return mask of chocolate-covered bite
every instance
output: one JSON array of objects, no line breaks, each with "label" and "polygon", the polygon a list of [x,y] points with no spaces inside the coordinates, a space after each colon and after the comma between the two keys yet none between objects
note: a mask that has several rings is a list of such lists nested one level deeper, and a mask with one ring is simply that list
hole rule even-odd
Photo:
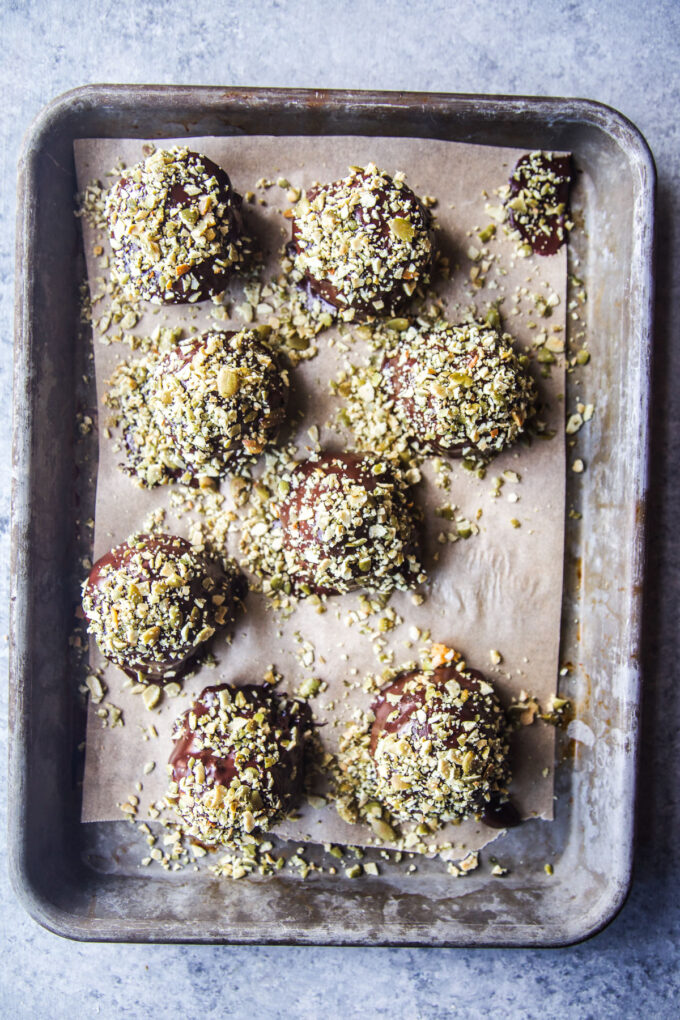
[{"label": "chocolate-covered bite", "polygon": [[534,408],[535,384],[512,346],[511,337],[482,324],[464,324],[456,327],[441,321],[430,327],[412,327],[401,333],[387,352],[382,367],[382,384],[394,402],[394,410],[406,430],[424,451],[458,456],[470,453],[487,457],[498,453],[519,437]]},{"label": "chocolate-covered bite", "polygon": [[169,760],[172,781],[168,798],[180,816],[189,833],[206,845],[222,844],[238,846],[249,834],[266,831],[298,804],[303,792],[305,739],[312,727],[311,714],[306,703],[280,696],[270,688],[251,684],[238,687],[225,684],[206,688],[190,710],[176,722],[174,735],[175,745]]},{"label": "chocolate-covered bite", "polygon": [[417,285],[428,280],[434,254],[434,238],[430,213],[406,184],[402,173],[392,177],[370,164],[365,168],[353,168],[346,178],[310,190],[295,206],[292,235],[295,250],[294,268],[305,277],[312,294],[347,312],[346,317],[391,314],[411,297]]},{"label": "chocolate-covered bite", "polygon": [[347,453],[326,455],[300,463],[293,472],[290,491],[279,507],[287,572],[294,580],[297,595],[334,595],[360,588],[368,588],[385,593],[398,589],[412,589],[425,578],[419,559],[419,543],[414,517],[414,504],[408,488],[385,463],[368,456]]},{"label": "chocolate-covered bite", "polygon": [[95,563],[83,588],[83,609],[88,622],[88,632],[93,635],[102,654],[139,682],[168,682],[183,675],[217,630],[232,622],[247,592],[247,583],[234,565],[224,569],[210,562],[182,538],[165,535],[137,535],[111,550]]},{"label": "chocolate-covered bite", "polygon": [[550,153],[537,151],[521,157],[514,169],[509,182],[510,189],[507,204],[511,224],[537,255],[555,255],[566,239],[566,217],[572,171],[570,155],[555,156]]},{"label": "chocolate-covered bite", "polygon": [[508,751],[504,713],[493,688],[479,672],[458,664],[402,674],[380,693],[372,706],[375,717],[370,734],[370,751],[376,772],[376,796],[398,821],[423,821],[433,829],[446,822],[480,814],[490,805],[496,806],[509,780]]},{"label": "chocolate-covered bite", "polygon": [[285,415],[289,387],[287,371],[281,368],[258,331],[245,328],[237,332],[211,331],[183,342],[159,362],[146,387],[147,404],[164,434],[168,435],[187,469],[194,475],[222,476],[245,456],[259,454],[275,436]]},{"label": "chocolate-covered bite", "polygon": [[124,173],[109,194],[106,211],[113,254],[113,269],[124,290],[132,297],[164,304],[195,302],[221,293],[225,287],[229,271],[242,260],[240,198],[233,190],[227,173],[207,157],[184,148],[177,147],[167,150],[159,149]]}]

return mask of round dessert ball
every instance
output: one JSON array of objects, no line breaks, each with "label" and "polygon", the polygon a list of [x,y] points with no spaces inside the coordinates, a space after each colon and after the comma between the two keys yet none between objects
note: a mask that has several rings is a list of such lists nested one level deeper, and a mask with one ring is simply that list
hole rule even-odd
[{"label": "round dessert ball", "polygon": [[227,173],[208,158],[185,148],[176,147],[168,150],[160,149],[125,172],[109,194],[106,211],[112,249],[114,271],[125,291],[132,297],[159,303],[183,303],[204,300],[224,291],[228,273],[243,258],[239,243],[241,235],[240,198],[233,190]]},{"label": "round dessert ball", "polygon": [[235,566],[223,569],[210,562],[181,537],[141,534],[114,548],[96,562],[83,586],[83,609],[88,622],[88,632],[93,635],[102,654],[139,682],[168,682],[182,675],[216,631],[232,621],[247,591],[247,583]]},{"label": "round dessert ball", "polygon": [[360,588],[369,588],[382,593],[413,588],[425,578],[419,559],[419,543],[414,517],[414,504],[408,488],[385,464],[371,457],[346,453],[325,455],[298,464],[293,472],[289,492],[279,508],[287,573],[294,579],[297,595],[334,595]]},{"label": "round dessert ball", "polygon": [[402,674],[380,693],[372,708],[375,717],[370,734],[370,752],[375,768],[377,797],[397,820],[424,822],[434,828],[446,822],[481,813],[489,804],[496,804],[509,779],[505,716],[493,688],[478,671],[466,668],[464,663]]},{"label": "round dessert ball", "polygon": [[393,178],[370,163],[366,168],[352,168],[347,177],[324,186],[311,189],[295,206],[292,230],[295,269],[305,277],[312,293],[339,309],[367,315],[389,315],[410,298],[419,282],[427,282],[434,255],[434,237],[430,214],[398,172]]},{"label": "round dessert ball", "polygon": [[223,844],[238,846],[249,833],[268,830],[298,803],[303,792],[305,740],[311,729],[311,715],[305,703],[279,696],[272,689],[253,684],[237,687],[225,684],[206,688],[192,708],[175,725],[175,745],[169,761],[172,780],[169,797],[189,833],[206,845]]},{"label": "round dessert ball", "polygon": [[484,457],[495,455],[517,439],[533,411],[536,394],[534,382],[513,348],[511,337],[483,324],[450,325],[442,321],[431,327],[412,327],[401,333],[388,350],[382,366],[383,386],[394,402],[394,409],[404,428],[424,451],[453,455],[480,454]]},{"label": "round dessert ball", "polygon": [[186,340],[160,361],[148,381],[146,401],[163,433],[171,438],[173,446],[189,471],[195,475],[222,476],[245,456],[259,454],[275,436],[285,416],[289,385],[287,371],[280,368],[258,331],[245,328],[237,332],[212,332]]}]

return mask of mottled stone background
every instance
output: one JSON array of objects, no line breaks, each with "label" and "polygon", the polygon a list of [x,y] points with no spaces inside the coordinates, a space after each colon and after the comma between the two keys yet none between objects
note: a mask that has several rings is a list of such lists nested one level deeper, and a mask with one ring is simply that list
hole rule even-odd
[{"label": "mottled stone background", "polygon": [[[0,878],[0,1016],[51,1018],[112,1017],[411,1017],[633,1017],[642,1010],[658,1018],[676,1016],[680,1008],[680,870],[676,857],[679,844],[680,702],[676,656],[680,594],[680,437],[680,259],[677,248],[680,223],[680,5],[677,0],[525,1],[519,0],[383,0],[379,3],[263,0],[164,0],[1,1],[0,6],[1,161],[0,226],[0,397],[4,426],[0,433],[0,563],[0,635],[6,635],[9,543],[9,486],[15,170],[20,141],[32,118],[49,99],[70,88],[93,81],[393,89],[584,96],[613,105],[638,124],[652,147],[659,171],[656,348],[644,675],[645,689],[635,880],[628,904],[606,931],[580,947],[550,951],[492,951],[73,945],[40,929],[18,908],[3,871]],[[3,682],[0,703],[4,739],[7,698]],[[1,655],[6,662],[6,641],[0,637]]]}]

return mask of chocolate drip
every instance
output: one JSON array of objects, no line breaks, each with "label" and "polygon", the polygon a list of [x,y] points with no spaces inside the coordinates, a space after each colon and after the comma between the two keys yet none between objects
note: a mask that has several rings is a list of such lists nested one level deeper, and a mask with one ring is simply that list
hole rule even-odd
[{"label": "chocolate drip", "polygon": [[[570,155],[554,156],[545,153],[524,155],[517,163],[510,180],[510,200],[526,191],[531,200],[538,199],[537,205],[525,211],[518,211],[509,206],[510,223],[531,246],[535,253],[544,256],[555,254],[566,240],[565,221],[572,172]],[[535,194],[539,186],[532,187],[532,179],[538,174],[541,180],[545,174],[549,187],[547,195]],[[560,206],[562,211],[548,211]]]}]

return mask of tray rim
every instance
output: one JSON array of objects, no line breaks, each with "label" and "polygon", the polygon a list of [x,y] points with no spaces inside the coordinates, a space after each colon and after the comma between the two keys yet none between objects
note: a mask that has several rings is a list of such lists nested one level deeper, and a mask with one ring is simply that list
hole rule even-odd
[{"label": "tray rim", "polygon": [[[21,569],[26,552],[27,516],[30,500],[31,431],[24,426],[30,421],[31,337],[30,285],[21,270],[31,241],[30,187],[35,174],[36,155],[54,128],[67,123],[71,116],[106,100],[120,111],[140,107],[140,102],[152,109],[161,101],[171,106],[187,103],[215,110],[228,103],[268,106],[273,102],[305,102],[314,107],[342,109],[346,106],[411,110],[431,107],[483,111],[489,122],[522,112],[557,123],[587,123],[627,146],[629,160],[633,153],[645,174],[636,208],[648,229],[632,254],[638,258],[642,296],[630,336],[650,341],[638,343],[636,365],[640,387],[640,442],[635,452],[634,491],[630,493],[638,506],[630,561],[633,584],[629,599],[630,619],[635,621],[627,650],[630,664],[626,691],[635,709],[630,734],[630,749],[623,762],[634,791],[639,753],[639,707],[641,687],[639,656],[645,552],[645,508],[648,484],[649,416],[654,286],[653,273],[655,166],[653,156],[641,132],[630,120],[610,106],[588,99],[487,94],[233,87],[178,85],[88,84],[58,95],[39,112],[25,136],[19,163],[15,287],[12,524],[10,607],[9,710],[9,871],[14,892],[31,917],[48,930],[68,938],[87,941],[252,943],[419,946],[461,946],[461,941],[406,939],[318,938],[318,931],[300,931],[292,938],[264,937],[256,932],[246,937],[189,938],[180,931],[168,934],[168,921],[159,935],[160,921],[88,918],[67,912],[50,901],[33,886],[27,867],[23,820],[25,815],[21,762],[28,721],[23,685],[14,678],[21,677],[28,634],[20,613],[22,591],[26,588],[26,571]],[[563,938],[525,941],[515,939],[473,943],[482,946],[567,946],[591,937],[608,925],[622,908],[630,890],[633,852],[629,852],[620,873],[612,877],[609,900],[596,923],[576,924]],[[633,850],[634,800],[627,828],[629,850]],[[124,932],[125,925],[135,923],[138,934]],[[108,137],[131,137],[129,130],[125,135],[113,133]]]}]

